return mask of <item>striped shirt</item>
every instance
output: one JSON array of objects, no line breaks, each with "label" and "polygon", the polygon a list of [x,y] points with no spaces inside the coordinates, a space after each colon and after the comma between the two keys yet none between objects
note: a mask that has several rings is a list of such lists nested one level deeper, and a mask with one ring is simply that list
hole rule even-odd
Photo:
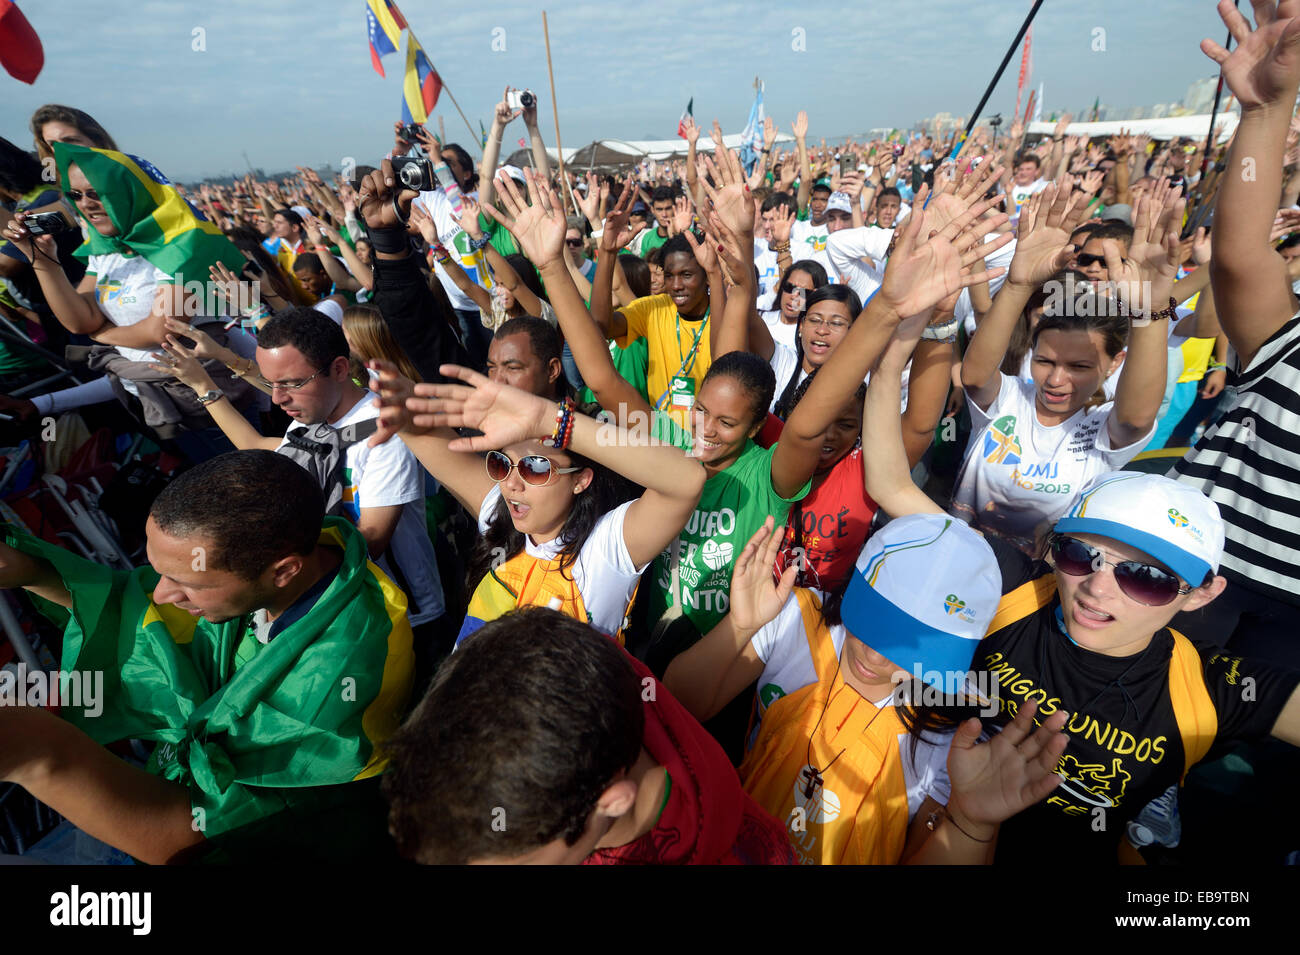
[{"label": "striped shirt", "polygon": [[1225,415],[1168,474],[1195,486],[1217,503],[1225,523],[1226,543],[1220,571],[1229,581],[1291,605],[1300,605],[1300,312],[1296,313],[1260,349],[1248,367],[1241,370],[1235,350],[1229,359],[1237,376]]}]

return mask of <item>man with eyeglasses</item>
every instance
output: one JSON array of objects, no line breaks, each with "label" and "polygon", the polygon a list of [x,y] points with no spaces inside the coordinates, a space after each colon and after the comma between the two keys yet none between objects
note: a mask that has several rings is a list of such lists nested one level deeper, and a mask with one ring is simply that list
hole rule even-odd
[{"label": "man with eyeglasses", "polygon": [[431,673],[436,654],[450,648],[442,642],[443,593],[433,548],[428,535],[424,503],[424,469],[401,442],[388,442],[372,449],[366,445],[378,412],[369,393],[351,378],[348,343],[341,328],[323,314],[308,307],[278,313],[259,331],[256,363],[264,384],[271,387],[271,401],[294,420],[283,439],[262,436],[233,408],[186,349],[170,342],[166,351],[176,363],[172,373],[194,389],[228,439],[239,449],[270,449],[295,459],[316,475],[326,493],[328,509],[352,520],[366,540],[370,555],[409,597],[408,611],[415,638],[417,692]]}]

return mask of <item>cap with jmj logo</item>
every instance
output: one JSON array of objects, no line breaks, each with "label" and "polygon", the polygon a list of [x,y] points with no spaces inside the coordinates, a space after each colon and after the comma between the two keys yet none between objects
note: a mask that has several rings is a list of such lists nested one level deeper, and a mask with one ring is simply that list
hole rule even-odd
[{"label": "cap with jmj logo", "polygon": [[845,630],[908,673],[944,673],[969,670],[977,643],[984,637],[1002,596],[1001,575],[994,553],[984,537],[961,521],[943,514],[917,514],[891,521],[869,539],[858,560],[841,605]]},{"label": "cap with jmj logo", "polygon": [[1216,503],[1194,487],[1164,476],[1134,472],[1113,472],[1097,476],[1083,488],[1077,501],[1056,524],[1054,530],[1064,534],[1084,533],[1107,537],[1136,548],[1168,567],[1191,586],[1201,586],[1208,574],[1217,573],[1224,547],[1224,525]]}]

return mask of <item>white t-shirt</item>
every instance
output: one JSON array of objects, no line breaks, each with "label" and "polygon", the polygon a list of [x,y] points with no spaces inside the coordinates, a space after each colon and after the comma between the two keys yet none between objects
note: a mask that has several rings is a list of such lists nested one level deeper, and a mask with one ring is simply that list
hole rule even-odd
[{"label": "white t-shirt", "polygon": [[797,323],[786,324],[782,319],[780,308],[762,312],[760,316],[768,328],[774,342],[793,349],[794,347]]},{"label": "white t-shirt", "polygon": [[769,310],[774,307],[780,275],[776,253],[770,250],[766,239],[756,238],[754,245],[754,260],[758,273],[758,284],[757,307],[759,311]]},{"label": "white t-shirt", "polygon": [[1013,225],[1018,221],[1020,207],[1031,197],[1047,188],[1051,181],[1040,177],[1033,182],[1025,186],[1018,185],[1013,182],[1008,193],[1014,206],[1007,210]]},{"label": "white t-shirt", "polygon": [[[155,266],[142,256],[126,256],[116,253],[89,256],[86,274],[94,276],[96,300],[101,310],[114,325],[125,327],[144,321],[152,312],[158,285],[172,283],[172,277]],[[152,349],[138,349],[116,346],[117,350],[129,360],[139,362],[153,362]]]},{"label": "white t-shirt", "polygon": [[[413,205],[418,204],[434,221],[439,238],[450,254],[456,255],[470,279],[486,288],[490,288],[492,282],[484,280],[474,262],[466,259],[455,246],[456,239],[463,231],[455,218],[451,203],[441,189],[421,192],[413,201]],[[477,311],[477,306],[473,299],[458,288],[442,266],[434,262],[435,273],[442,284],[453,307],[457,310]]]},{"label": "white t-shirt", "polygon": [[830,281],[836,284],[839,280],[837,272],[827,252],[829,234],[827,224],[816,226],[807,221],[796,221],[792,224],[790,240],[790,256],[793,264],[803,260],[813,260],[824,268]]},{"label": "white t-shirt", "polygon": [[[612,635],[622,628],[631,595],[649,562],[639,565],[633,563],[624,539],[624,524],[627,511],[632,502],[626,502],[599,518],[574,562],[565,569],[576,583],[591,625],[603,633]],[[560,537],[541,544],[534,543],[530,536],[525,535],[525,550],[530,556],[547,560],[557,558],[564,543]],[[494,486],[485,497],[478,516],[480,534],[485,533],[501,499],[500,486]]]},{"label": "white t-shirt", "polygon": [[[777,700],[815,682],[817,678],[798,599],[792,594],[775,619],[760,628],[751,639],[751,644],[765,666],[758,680],[758,714],[752,741],[757,739],[758,729],[768,707]],[[908,797],[909,820],[914,817],[927,797],[932,796],[940,805],[946,805],[950,797],[950,783],[945,767],[952,738],[951,734],[926,734],[916,744],[914,758],[912,738],[903,732],[898,737]],[[847,633],[842,624],[828,629],[836,654],[842,654]],[[878,709],[891,704],[891,697],[875,705]]]},{"label": "white t-shirt", "polygon": [[1155,430],[1155,425],[1144,437],[1118,450],[1112,447],[1107,425],[1115,404],[1108,402],[1091,409],[1081,409],[1067,421],[1051,427],[1039,423],[1036,408],[1035,385],[1000,373],[1000,390],[987,411],[982,411],[967,393],[967,406],[972,418],[972,432],[952,501],[952,514],[987,533],[992,533],[1028,552],[1077,499],[1080,489],[1097,475],[1122,468],[1142,449]]},{"label": "white t-shirt", "polygon": [[883,276],[886,253],[895,231],[883,229],[872,226],[842,229],[830,235],[827,244],[827,253],[835,271],[857,294],[864,304],[880,285]]},{"label": "white t-shirt", "polygon": [[[779,401],[793,375],[797,374],[796,385],[801,382],[807,375],[800,366],[796,351],[793,346],[774,341],[774,351],[769,363],[773,370],[776,382],[776,387],[769,411],[774,412]],[[793,329],[795,326],[785,326]]]},{"label": "white t-shirt", "polygon": [[[977,325],[968,287],[960,292],[953,314],[964,326],[968,338],[975,334]],[[1018,240],[1014,239],[984,259],[986,271],[1001,267],[1009,270]],[[989,281],[990,297],[996,296],[1006,279],[1009,272],[1005,272]],[[997,233],[985,234],[984,243],[997,238]]]},{"label": "white t-shirt", "polygon": [[[428,535],[424,499],[424,469],[401,440],[390,440],[373,449],[365,441],[356,442],[345,450],[345,472],[344,509],[349,519],[356,523],[363,508],[401,505],[403,509],[386,553],[376,563],[408,595],[408,617],[413,626],[433,620],[444,614],[443,591],[432,543]],[[367,394],[331,427],[338,430],[379,416],[372,396]],[[294,424],[289,431],[306,426]]]}]

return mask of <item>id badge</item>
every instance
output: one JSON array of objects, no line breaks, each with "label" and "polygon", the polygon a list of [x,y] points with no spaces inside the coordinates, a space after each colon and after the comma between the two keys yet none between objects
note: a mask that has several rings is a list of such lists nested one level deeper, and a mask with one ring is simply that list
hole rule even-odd
[{"label": "id badge", "polygon": [[695,382],[692,377],[684,376],[675,376],[671,379],[670,388],[670,405],[675,408],[688,409],[692,408],[695,400]]}]

